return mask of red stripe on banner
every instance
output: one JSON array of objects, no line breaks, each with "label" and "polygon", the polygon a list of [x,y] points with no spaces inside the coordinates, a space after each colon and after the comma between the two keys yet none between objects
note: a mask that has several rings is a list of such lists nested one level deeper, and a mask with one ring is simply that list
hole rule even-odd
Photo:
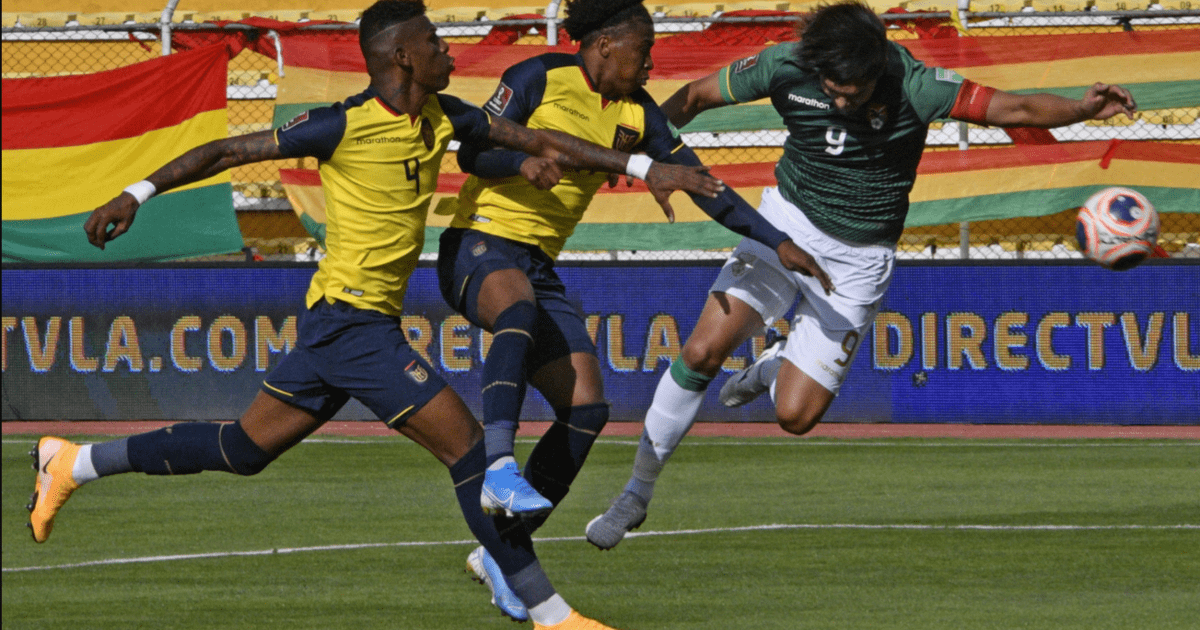
[{"label": "red stripe on banner", "polygon": [[1173,30],[1169,31],[1146,31],[998,37],[976,37],[906,40],[898,42],[929,66],[957,68],[1037,62],[1093,57],[1184,52],[1200,50],[1200,38],[1191,30]]},{"label": "red stripe on banner", "polygon": [[113,70],[87,75],[3,80],[3,150],[76,146],[135,137],[154,130],[175,126],[203,112],[224,109],[226,105],[227,50],[224,44],[180,53]]},{"label": "red stripe on banner", "polygon": [[285,185],[315,186],[317,187],[321,186],[319,171],[311,169],[279,169],[281,183]]},{"label": "red stripe on banner", "polygon": [[1153,162],[1191,164],[1200,164],[1200,146],[1137,142],[1121,142],[1115,145],[1109,141],[1079,143],[1061,143],[1053,145],[1031,145],[997,149],[983,149],[963,151],[939,151],[925,153],[917,173],[926,174],[961,172],[1029,166],[1050,165],[1083,161],[1095,161],[1099,163],[1111,150],[1113,159]]}]

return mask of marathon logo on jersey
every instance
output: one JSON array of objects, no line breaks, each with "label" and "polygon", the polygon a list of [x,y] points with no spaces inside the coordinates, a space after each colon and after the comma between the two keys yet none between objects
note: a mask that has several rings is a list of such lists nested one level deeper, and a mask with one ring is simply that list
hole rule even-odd
[{"label": "marathon logo on jersey", "polygon": [[819,109],[826,110],[831,110],[831,105],[812,98],[799,95],[793,93],[789,93],[787,98],[791,101]]},{"label": "marathon logo on jersey", "polygon": [[624,125],[618,124],[615,131],[612,147],[615,150],[628,153],[632,151],[638,140],[640,134],[637,129]]},{"label": "marathon logo on jersey", "polygon": [[484,108],[495,115],[502,115],[508,104],[514,95],[514,91],[502,82],[498,86],[495,92],[486,103]]},{"label": "marathon logo on jersey", "polygon": [[478,257],[482,255],[487,252],[487,247],[485,243],[481,241],[474,245],[471,250],[473,256]]},{"label": "marathon logo on jersey", "polygon": [[307,111],[297,115],[283,126],[279,131],[285,132],[296,126],[309,120],[309,112]]},{"label": "marathon logo on jersey", "polygon": [[417,362],[414,361],[405,368],[405,373],[410,379],[419,384],[423,384],[428,380],[429,376],[428,372]]},{"label": "marathon logo on jersey", "polygon": [[869,103],[866,108],[867,117],[872,128],[877,131],[882,129],[888,121],[888,115],[886,105],[878,103]]},{"label": "marathon logo on jersey", "polygon": [[744,71],[752,68],[756,66],[759,58],[758,53],[752,56],[738,61],[733,64],[732,71],[733,74],[738,74]]}]

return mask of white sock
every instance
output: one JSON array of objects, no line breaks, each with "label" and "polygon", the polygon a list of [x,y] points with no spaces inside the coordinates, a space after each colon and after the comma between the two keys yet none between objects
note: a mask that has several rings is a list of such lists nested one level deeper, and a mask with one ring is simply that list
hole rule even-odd
[{"label": "white sock", "polygon": [[660,380],[650,408],[647,412],[643,434],[640,440],[632,475],[625,489],[636,494],[648,501],[652,498],[654,487],[663,467],[694,423],[706,392],[697,392],[682,388],[667,371]]},{"label": "white sock", "polygon": [[498,459],[491,465],[486,469],[493,471],[498,470],[504,467],[507,463],[511,462],[515,463],[515,458],[512,456],[505,456]]},{"label": "white sock", "polygon": [[558,624],[567,619],[570,614],[572,609],[559,594],[555,594],[543,602],[528,609],[530,617],[535,623],[545,626],[550,626]]},{"label": "white sock", "polygon": [[88,444],[81,447],[74,462],[72,472],[72,476],[77,484],[81,485],[99,478],[99,476],[93,464],[91,455],[92,445]]}]

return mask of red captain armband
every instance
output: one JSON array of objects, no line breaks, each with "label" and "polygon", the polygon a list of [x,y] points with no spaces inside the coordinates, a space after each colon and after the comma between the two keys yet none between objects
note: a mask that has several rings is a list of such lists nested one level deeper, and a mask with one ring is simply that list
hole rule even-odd
[{"label": "red captain armband", "polygon": [[954,119],[981,124],[985,123],[987,110],[990,103],[997,89],[980,85],[972,81],[964,79],[955,102],[950,112],[949,116]]}]

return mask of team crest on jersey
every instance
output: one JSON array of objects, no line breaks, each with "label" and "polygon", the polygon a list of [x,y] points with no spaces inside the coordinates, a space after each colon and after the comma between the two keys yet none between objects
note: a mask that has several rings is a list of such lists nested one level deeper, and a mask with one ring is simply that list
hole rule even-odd
[{"label": "team crest on jersey", "polygon": [[414,360],[405,370],[405,374],[415,382],[419,384],[424,383],[428,380],[429,376],[428,372],[419,364]]},{"label": "team crest on jersey", "polygon": [[309,111],[299,114],[282,126],[280,130],[285,132],[296,126],[309,120]]},{"label": "team crest on jersey", "polygon": [[638,140],[639,133],[637,129],[622,124],[618,124],[615,131],[612,147],[615,150],[623,152],[630,152],[636,144]]},{"label": "team crest on jersey", "polygon": [[734,63],[732,70],[733,74],[737,74],[752,68],[757,65],[757,63],[760,55],[756,54],[750,57],[742,59]]},{"label": "team crest on jersey", "polygon": [[501,81],[494,93],[485,104],[484,108],[492,113],[496,115],[502,115],[515,92]]},{"label": "team crest on jersey", "polygon": [[883,128],[887,121],[888,115],[886,105],[877,103],[869,103],[866,108],[866,113],[872,129],[877,131]]},{"label": "team crest on jersey", "polygon": [[435,134],[432,123],[426,118],[422,118],[420,126],[420,131],[422,139],[427,150],[432,150],[435,142]]},{"label": "team crest on jersey", "polygon": [[471,250],[472,254],[477,257],[482,255],[487,252],[487,247],[485,243],[481,241],[473,246]]}]

